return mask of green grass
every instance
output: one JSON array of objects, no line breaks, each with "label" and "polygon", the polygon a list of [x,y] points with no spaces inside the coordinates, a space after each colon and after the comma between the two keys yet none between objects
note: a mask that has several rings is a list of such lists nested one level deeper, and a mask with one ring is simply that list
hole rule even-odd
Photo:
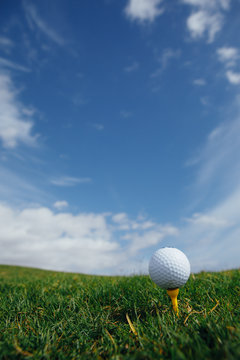
[{"label": "green grass", "polygon": [[155,286],[147,276],[120,277],[102,277],[44,271],[35,269],[6,266],[0,266],[0,359],[159,359],[240,359],[240,300],[240,271],[236,270],[217,273],[203,273],[192,275],[184,288],[180,289],[179,300],[180,318],[176,317],[172,310],[170,300],[165,291]]}]

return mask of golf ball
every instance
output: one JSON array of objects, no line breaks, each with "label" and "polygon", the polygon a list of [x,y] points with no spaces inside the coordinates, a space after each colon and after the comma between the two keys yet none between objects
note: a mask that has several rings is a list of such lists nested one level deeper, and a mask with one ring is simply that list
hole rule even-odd
[{"label": "golf ball", "polygon": [[190,275],[190,264],[188,259],[185,254],[181,251],[175,248],[169,247],[165,247],[156,251],[153,255],[150,260],[149,267],[149,273],[152,280],[160,287],[166,289],[175,289],[180,287],[184,285],[187,281]]}]

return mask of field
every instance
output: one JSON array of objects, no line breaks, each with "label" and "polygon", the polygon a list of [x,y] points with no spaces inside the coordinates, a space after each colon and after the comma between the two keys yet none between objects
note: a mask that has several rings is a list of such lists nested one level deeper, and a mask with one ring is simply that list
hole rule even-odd
[{"label": "field", "polygon": [[147,276],[117,277],[105,277],[45,271],[34,269],[0,265],[0,295],[1,299],[0,314],[0,359],[159,359],[229,359],[240,359],[240,270],[235,270],[217,273],[202,273],[191,276],[185,287],[179,290],[179,319],[173,313],[170,300],[165,291],[156,287]]}]

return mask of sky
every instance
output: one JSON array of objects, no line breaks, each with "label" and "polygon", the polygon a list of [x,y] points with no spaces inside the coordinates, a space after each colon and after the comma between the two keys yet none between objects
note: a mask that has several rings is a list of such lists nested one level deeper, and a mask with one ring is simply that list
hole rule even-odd
[{"label": "sky", "polygon": [[0,5],[0,263],[93,274],[120,275],[147,273],[149,260],[154,251],[165,246],[174,246],[185,252],[190,261],[193,272],[240,268],[240,71],[240,0],[53,0],[49,1],[3,0]]}]

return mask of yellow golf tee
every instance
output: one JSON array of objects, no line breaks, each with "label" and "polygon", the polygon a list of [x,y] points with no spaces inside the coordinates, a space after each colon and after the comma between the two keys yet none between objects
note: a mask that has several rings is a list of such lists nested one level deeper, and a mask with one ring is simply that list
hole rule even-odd
[{"label": "yellow golf tee", "polygon": [[170,297],[172,302],[173,308],[173,309],[175,312],[177,316],[179,316],[178,313],[178,305],[177,298],[179,291],[178,287],[177,289],[169,289],[168,288],[167,293]]}]

